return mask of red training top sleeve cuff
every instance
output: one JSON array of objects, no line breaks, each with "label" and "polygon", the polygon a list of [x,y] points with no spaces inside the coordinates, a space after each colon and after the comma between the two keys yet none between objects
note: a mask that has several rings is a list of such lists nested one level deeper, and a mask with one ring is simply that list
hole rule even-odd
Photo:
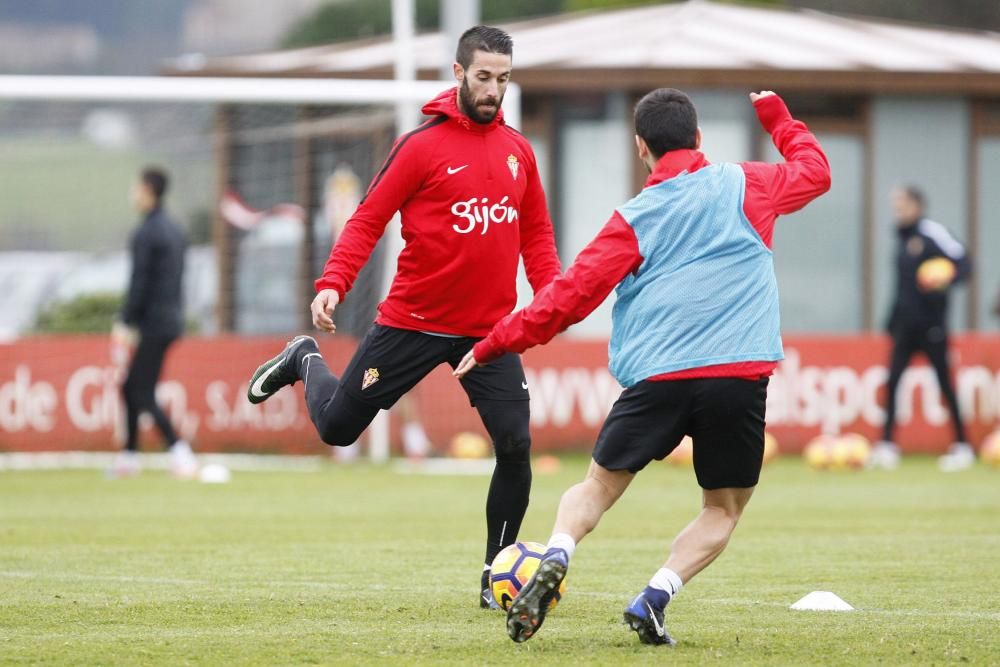
[{"label": "red training top sleeve cuff", "polygon": [[345,296],[345,291],[339,286],[333,282],[324,278],[322,278],[315,280],[314,287],[317,293],[328,289],[336,291],[338,295],[338,303],[343,303]]},{"label": "red training top sleeve cuff", "polygon": [[785,103],[779,96],[775,94],[758,99],[754,104],[758,117],[764,129],[770,133],[780,122],[791,119],[790,113]]},{"label": "red training top sleeve cuff", "polygon": [[497,347],[491,337],[488,336],[474,345],[473,350],[473,354],[476,362],[481,364],[488,363],[498,358],[504,354],[504,350]]}]

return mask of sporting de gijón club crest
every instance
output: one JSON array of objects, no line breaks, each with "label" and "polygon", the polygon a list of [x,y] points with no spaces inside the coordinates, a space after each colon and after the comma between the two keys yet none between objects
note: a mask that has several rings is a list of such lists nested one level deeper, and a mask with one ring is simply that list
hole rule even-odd
[{"label": "sporting de gij\u00f3n club crest", "polygon": [[511,173],[514,180],[516,181],[517,179],[519,168],[519,163],[516,155],[510,154],[507,159],[507,165]]},{"label": "sporting de gij\u00f3n club crest", "polygon": [[379,380],[380,376],[379,372],[377,368],[369,368],[364,372],[362,384],[362,391],[368,388]]}]

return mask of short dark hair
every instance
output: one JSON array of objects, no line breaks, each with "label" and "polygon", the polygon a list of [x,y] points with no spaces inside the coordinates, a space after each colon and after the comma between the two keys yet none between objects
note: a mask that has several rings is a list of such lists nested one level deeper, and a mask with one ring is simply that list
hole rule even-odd
[{"label": "short dark hair", "polygon": [[636,105],[634,116],[636,134],[645,141],[655,158],[659,158],[668,151],[695,148],[698,123],[696,110],[689,97],[681,91],[673,88],[659,88],[645,95]]},{"label": "short dark hair", "polygon": [[498,28],[481,25],[477,25],[465,31],[459,40],[456,52],[456,61],[464,68],[468,68],[472,62],[476,51],[481,51],[512,56],[513,41],[509,34]]},{"label": "short dark hair", "polygon": [[144,167],[141,173],[141,180],[155,197],[157,201],[161,201],[168,189],[169,183],[169,177],[165,169],[155,166]]},{"label": "short dark hair", "polygon": [[899,186],[899,190],[903,193],[922,210],[926,207],[926,196],[921,188],[911,183],[904,183]]}]

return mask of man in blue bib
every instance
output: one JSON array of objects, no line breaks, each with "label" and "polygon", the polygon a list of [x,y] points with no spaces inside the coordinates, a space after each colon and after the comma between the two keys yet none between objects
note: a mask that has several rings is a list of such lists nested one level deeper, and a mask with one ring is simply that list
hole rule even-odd
[{"label": "man in blue bib", "polygon": [[539,630],[551,598],[564,578],[577,542],[593,530],[642,467],[669,454],[686,435],[693,438],[695,474],[703,491],[703,511],[675,538],[668,560],[624,610],[624,619],[645,644],[673,645],[664,625],[664,608],[685,583],[722,553],[759,479],[763,453],[766,392],[769,377],[783,356],[777,291],[771,247],[776,217],[798,210],[830,188],[830,168],[820,145],[804,124],[793,119],[783,101],[770,90],[750,95],[759,119],[785,160],[781,163],[710,164],[699,150],[701,137],[694,105],[682,91],[660,88],[643,97],[635,109],[636,147],[651,174],[642,192],[618,209],[564,275],[539,292],[529,306],[504,318],[469,353],[454,373],[458,376],[509,351],[518,352],[547,341],[594,310],[615,289],[608,367],[625,389],[613,407],[599,435],[586,479],[564,493],[547,551],[537,571],[512,604],[508,616],[508,633],[514,641],[523,642]]}]

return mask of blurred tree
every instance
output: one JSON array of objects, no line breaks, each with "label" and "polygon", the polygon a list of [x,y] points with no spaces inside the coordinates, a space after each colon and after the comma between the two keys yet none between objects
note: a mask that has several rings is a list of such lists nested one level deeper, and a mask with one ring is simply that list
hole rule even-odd
[{"label": "blurred tree", "polygon": [[[292,28],[282,41],[282,47],[293,48],[391,33],[391,0],[350,0],[345,2],[327,4]],[[558,13],[564,11],[566,0],[481,0],[481,15],[484,22],[497,22],[526,17]],[[416,21],[418,30],[436,29],[440,21],[440,0],[416,0]]]},{"label": "blurred tree", "polygon": [[213,229],[214,221],[212,211],[207,208],[199,208],[190,213],[190,220],[188,230],[188,240],[191,245],[210,245],[213,241]]},{"label": "blurred tree", "polygon": [[[44,334],[93,333],[108,334],[113,321],[120,313],[124,297],[122,293],[102,292],[95,292],[80,295],[67,301],[52,303],[38,316],[33,333]],[[185,333],[194,334],[199,332],[200,324],[196,319],[188,318],[185,323]]]},{"label": "blurred tree", "polygon": [[123,297],[117,293],[94,293],[81,295],[69,301],[53,303],[38,317],[35,328],[37,333],[108,333],[114,318],[120,311]]},{"label": "blurred tree", "polygon": [[[391,32],[391,0],[377,0],[373,1],[354,0],[324,5],[312,15],[306,17],[291,29],[282,41],[282,47],[295,48],[350,39],[362,38]],[[439,4],[439,0],[417,0],[416,5],[417,29],[423,29],[437,26]]]},{"label": "blurred tree", "polygon": [[[564,0],[563,5],[564,11],[573,11],[593,9],[601,9],[622,8],[647,5],[661,4],[665,4],[677,2],[677,0]],[[736,0],[736,2],[744,4],[766,5],[785,4],[785,0]]]},{"label": "blurred tree", "polygon": [[[979,0],[908,0],[904,2],[897,0],[714,0],[728,3],[803,8],[973,28],[1000,29],[1000,2]],[[391,33],[391,0],[348,0],[325,5],[295,26],[282,41],[282,47],[292,48]],[[481,19],[487,23],[574,11],[597,9],[614,9],[672,2],[678,0],[481,0]],[[433,29],[439,25],[440,0],[416,0],[417,28],[422,30]]]}]

